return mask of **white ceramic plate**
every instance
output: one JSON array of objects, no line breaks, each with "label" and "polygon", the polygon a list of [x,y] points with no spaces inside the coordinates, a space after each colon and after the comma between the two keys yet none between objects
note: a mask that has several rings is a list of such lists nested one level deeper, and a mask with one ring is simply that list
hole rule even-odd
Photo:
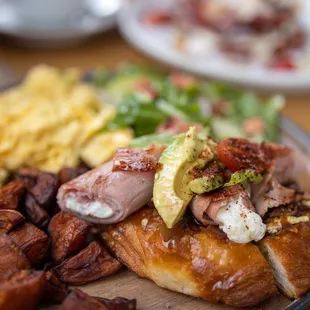
[{"label": "white ceramic plate", "polygon": [[16,39],[25,45],[38,47],[61,47],[76,44],[90,36],[97,34],[110,29],[116,24],[116,16],[121,4],[121,0],[85,0],[85,7],[82,15],[72,20],[51,25],[39,23],[31,23],[28,21],[21,18],[10,3],[10,1],[5,2],[0,0],[0,33],[7,35]]},{"label": "white ceramic plate", "polygon": [[[125,38],[143,52],[161,61],[178,68],[206,77],[237,84],[253,88],[269,91],[296,92],[310,92],[310,65],[301,70],[291,71],[292,72],[268,69],[261,66],[249,65],[243,65],[231,62],[218,55],[209,57],[185,55],[176,49],[173,44],[174,38],[174,31],[172,26],[147,26],[141,23],[141,18],[144,13],[156,8],[162,10],[170,7],[173,0],[136,0],[134,1],[126,1],[119,13],[118,18],[120,29]],[[300,18],[310,32],[310,0],[302,0],[304,7]],[[309,47],[309,60],[310,63],[310,45]]]}]

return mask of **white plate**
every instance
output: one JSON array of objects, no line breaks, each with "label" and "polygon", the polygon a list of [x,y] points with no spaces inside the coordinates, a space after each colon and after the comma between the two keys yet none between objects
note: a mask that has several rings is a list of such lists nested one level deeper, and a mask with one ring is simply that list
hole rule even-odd
[{"label": "white plate", "polygon": [[45,24],[31,23],[23,19],[18,15],[9,1],[5,2],[0,0],[0,33],[14,38],[26,45],[30,46],[49,47],[60,47],[79,43],[90,36],[97,34],[110,29],[116,24],[116,14],[119,9],[121,4],[121,0],[85,0],[85,8],[82,15],[73,20],[58,24],[51,25]]},{"label": "white plate", "polygon": [[[143,52],[161,61],[181,69],[203,76],[219,80],[233,83],[249,87],[268,91],[297,92],[310,92],[310,65],[302,70],[287,72],[289,71],[283,71],[268,69],[261,66],[249,65],[243,65],[231,62],[217,55],[216,57],[203,57],[186,55],[174,48],[174,29],[170,26],[149,26],[142,24],[141,19],[144,13],[155,8],[162,10],[170,7],[173,0],[136,0],[134,1],[126,1],[118,14],[118,18],[120,29],[125,38]],[[303,0],[305,5],[301,18],[308,29],[310,34],[310,0]],[[310,47],[309,49],[309,62],[310,60]]]}]

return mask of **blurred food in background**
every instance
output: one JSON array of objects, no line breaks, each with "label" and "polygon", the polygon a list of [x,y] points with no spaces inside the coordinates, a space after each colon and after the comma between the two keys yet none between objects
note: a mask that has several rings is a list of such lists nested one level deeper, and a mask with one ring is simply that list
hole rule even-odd
[{"label": "blurred food in background", "polygon": [[[64,166],[77,166],[83,154],[85,155],[84,161],[92,163],[95,155],[97,161],[106,161],[112,156],[117,148],[127,145],[132,134],[128,131],[111,130],[104,133],[106,140],[109,136],[109,149],[102,145],[101,151],[91,154],[87,151],[93,140],[100,141],[99,137],[103,134],[99,131],[115,116],[115,108],[102,102],[98,99],[95,89],[90,85],[81,82],[81,73],[75,69],[61,70],[46,66],[38,66],[31,70],[21,85],[0,94],[0,168],[11,171],[25,165],[38,168],[46,171],[57,172]],[[118,139],[113,139],[114,134]],[[118,138],[122,134],[122,139]]]},{"label": "blurred food in background", "polygon": [[285,103],[282,96],[274,96],[263,102],[258,96],[251,92],[245,92],[224,84],[213,82],[202,81],[184,73],[176,72],[164,74],[157,71],[132,65],[128,65],[112,72],[104,69],[94,70],[92,79],[105,101],[115,105],[117,110],[115,118],[109,122],[108,127],[114,129],[130,127],[134,131],[135,137],[139,137],[156,133],[176,134],[187,130],[189,126],[195,124],[201,128],[209,128],[211,135],[217,139],[223,139],[229,137],[241,137],[250,138],[256,141],[269,140],[278,141],[278,120],[279,112]]},{"label": "blurred food in background", "polygon": [[276,69],[293,70],[304,60],[301,52],[305,46],[306,36],[305,30],[299,19],[301,4],[299,0],[237,0],[233,1],[227,0],[176,0],[169,11],[151,10],[143,16],[144,23],[150,25],[160,25],[169,23],[176,27],[175,46],[184,53],[200,55],[219,52],[230,60],[243,63],[251,62]]},{"label": "blurred food in background", "polygon": [[21,167],[33,167],[52,172],[57,172],[64,166],[75,167],[84,161],[90,168],[99,165],[109,160],[118,148],[130,145],[134,147],[143,147],[159,141],[169,145],[174,135],[187,131],[191,125],[203,134],[212,135],[216,140],[228,137],[244,137],[259,141],[265,140],[278,141],[278,116],[284,102],[282,96],[275,96],[263,102],[253,93],[245,92],[217,83],[201,81],[187,74],[175,72],[168,74],[151,69],[131,65],[121,66],[115,70],[99,69],[92,71],[88,75],[88,83],[82,82],[84,78],[78,70],[72,69],[62,70],[40,64],[31,70],[21,85],[0,94],[0,177],[3,181],[10,171],[15,171]]}]

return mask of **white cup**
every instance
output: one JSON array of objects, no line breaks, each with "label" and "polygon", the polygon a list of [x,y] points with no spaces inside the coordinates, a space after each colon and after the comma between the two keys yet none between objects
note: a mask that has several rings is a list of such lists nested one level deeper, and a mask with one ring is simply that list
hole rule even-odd
[{"label": "white cup", "polygon": [[84,0],[10,0],[8,1],[20,18],[24,19],[28,22],[44,24],[52,24],[61,23],[72,20],[82,14],[84,6]]}]

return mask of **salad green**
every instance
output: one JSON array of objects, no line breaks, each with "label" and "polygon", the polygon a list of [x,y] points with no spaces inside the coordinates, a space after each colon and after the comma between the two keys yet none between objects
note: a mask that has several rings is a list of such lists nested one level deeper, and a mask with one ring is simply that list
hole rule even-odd
[{"label": "salad green", "polygon": [[254,93],[242,91],[220,83],[201,81],[181,74],[175,79],[173,75],[169,75],[151,69],[137,66],[129,65],[120,68],[114,71],[103,69],[95,71],[93,75],[93,82],[103,96],[106,102],[113,104],[117,110],[116,116],[108,125],[108,129],[115,129],[129,127],[134,131],[135,137],[154,134],[158,126],[162,124],[171,117],[177,117],[191,123],[196,123],[210,128],[210,133],[214,138],[219,140],[229,137],[240,137],[249,138],[255,141],[269,140],[277,142],[278,138],[278,130],[279,112],[285,103],[282,96],[274,96],[266,100],[262,100]]}]

